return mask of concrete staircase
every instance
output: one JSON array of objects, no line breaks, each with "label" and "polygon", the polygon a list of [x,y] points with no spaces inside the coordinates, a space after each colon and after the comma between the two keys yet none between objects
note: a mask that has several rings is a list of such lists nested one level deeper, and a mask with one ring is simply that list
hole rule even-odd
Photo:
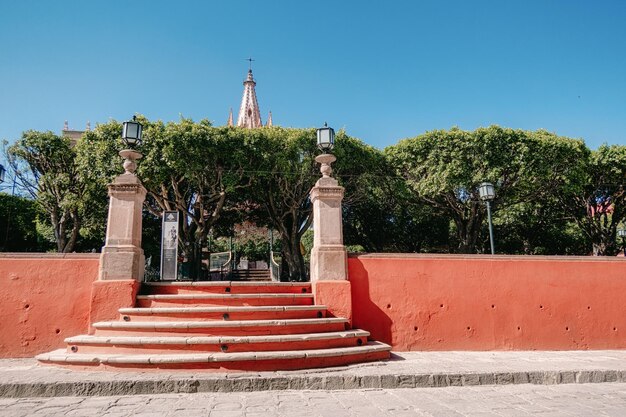
[{"label": "concrete staircase", "polygon": [[270,270],[268,269],[249,269],[243,270],[233,270],[231,278],[234,281],[271,281]]},{"label": "concrete staircase", "polygon": [[266,371],[316,368],[387,359],[391,348],[386,344],[368,341],[369,333],[363,330],[351,329],[347,320],[340,317],[330,317],[324,305],[314,305],[310,283],[294,283],[225,281],[217,282],[145,283],[134,308],[121,308],[119,321],[93,323],[93,334],[66,338],[67,348],[37,356],[39,362],[74,367],[99,367],[115,369],[187,369],[253,371]]}]

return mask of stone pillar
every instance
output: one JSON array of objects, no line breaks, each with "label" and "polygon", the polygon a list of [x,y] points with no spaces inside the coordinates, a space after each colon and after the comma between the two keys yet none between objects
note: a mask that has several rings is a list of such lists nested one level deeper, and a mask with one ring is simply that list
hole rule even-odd
[{"label": "stone pillar", "polygon": [[313,207],[314,243],[311,254],[311,281],[330,280],[347,280],[347,254],[343,243],[342,220],[342,208],[341,203],[344,193],[344,188],[338,185],[337,180],[331,177],[332,169],[330,164],[336,160],[335,156],[328,154],[323,154],[316,157],[316,161],[321,163],[321,171],[323,175],[309,193]]},{"label": "stone pillar", "polygon": [[330,154],[323,154],[316,157],[316,161],[321,164],[320,170],[323,175],[309,193],[313,207],[314,243],[311,254],[311,263],[310,272],[316,304],[322,304],[327,306],[330,313],[337,317],[343,317],[351,320],[352,316],[351,293],[347,270],[347,253],[343,242],[342,219],[342,207],[341,203],[344,195],[344,188],[338,185],[337,180],[331,177],[332,170],[331,165],[337,158]]},{"label": "stone pillar", "polygon": [[93,283],[91,297],[90,322],[116,319],[118,315],[118,309],[122,307],[132,307],[141,282],[143,278],[145,259],[141,246],[142,228],[142,207],[146,195],[146,191],[141,182],[134,173],[137,159],[141,158],[141,154],[131,150],[122,150],[119,155],[125,158],[124,165],[125,173],[115,178],[113,182],[108,186],[109,204],[105,245],[102,249],[100,260],[98,281]]},{"label": "stone pillar", "polygon": [[119,153],[125,159],[124,166],[126,172],[118,177],[108,186],[109,190],[108,194],[110,198],[105,245],[102,250],[100,261],[99,280],[122,280],[131,279],[139,281],[143,278],[144,262],[144,255],[141,247],[142,229],[142,209],[146,194],[146,190],[134,173],[136,166],[135,160],[141,158],[142,154],[129,150],[124,150]]}]

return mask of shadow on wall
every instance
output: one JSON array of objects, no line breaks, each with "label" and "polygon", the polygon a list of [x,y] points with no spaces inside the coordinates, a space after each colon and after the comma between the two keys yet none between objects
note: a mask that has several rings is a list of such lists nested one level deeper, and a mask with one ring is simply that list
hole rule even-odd
[{"label": "shadow on wall", "polygon": [[[352,296],[353,322],[353,328],[359,328],[370,332],[371,339],[392,345],[392,320],[388,314],[372,301],[369,276],[363,265],[358,259],[349,258],[349,281],[351,282]],[[387,305],[390,310],[393,307],[389,302]]]}]

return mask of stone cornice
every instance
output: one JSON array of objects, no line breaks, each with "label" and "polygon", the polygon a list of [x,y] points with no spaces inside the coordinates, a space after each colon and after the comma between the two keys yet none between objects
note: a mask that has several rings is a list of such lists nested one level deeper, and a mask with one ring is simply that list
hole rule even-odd
[{"label": "stone cornice", "polygon": [[338,186],[325,187],[321,186],[316,186],[311,189],[310,196],[311,200],[313,201],[319,198],[342,199],[344,195],[344,191],[345,191],[344,187]]}]

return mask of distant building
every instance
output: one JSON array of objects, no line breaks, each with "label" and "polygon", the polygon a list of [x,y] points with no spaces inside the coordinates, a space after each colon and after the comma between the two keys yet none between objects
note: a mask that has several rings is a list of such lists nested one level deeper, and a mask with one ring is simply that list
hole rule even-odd
[{"label": "distant building", "polygon": [[69,125],[67,119],[64,123],[64,125],[61,136],[66,137],[70,139],[72,145],[76,145],[77,142],[85,132],[86,131],[90,131],[91,129],[90,123],[88,120],[87,122],[85,131],[82,131],[69,129]]}]

